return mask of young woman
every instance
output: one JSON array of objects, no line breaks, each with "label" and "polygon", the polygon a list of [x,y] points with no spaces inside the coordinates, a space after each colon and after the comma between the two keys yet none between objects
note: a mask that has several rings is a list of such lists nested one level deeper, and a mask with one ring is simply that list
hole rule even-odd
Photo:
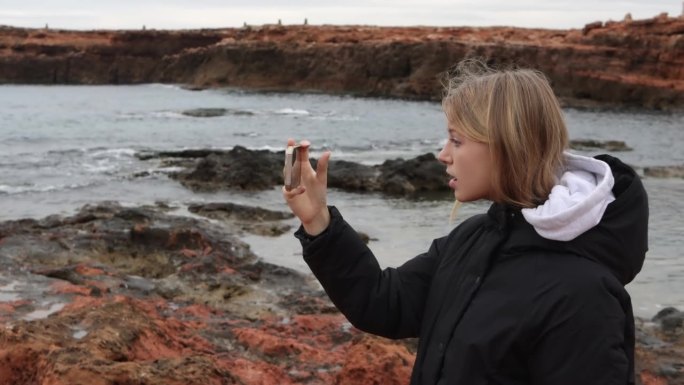
[{"label": "young woman", "polygon": [[302,186],[291,191],[282,190],[286,202],[303,224],[295,234],[301,241],[305,260],[336,306],[358,329],[389,338],[419,337],[419,346],[410,384],[482,385],[487,384],[601,385],[634,383],[634,323],[630,298],[624,287],[640,271],[647,249],[648,202],[646,193],[635,171],[608,154],[590,158],[567,153],[568,134],[559,105],[544,75],[532,70],[495,71],[485,68],[474,71],[462,66],[459,76],[450,81],[443,100],[448,139],[438,157],[444,163],[457,201],[467,202],[484,199],[494,202],[486,213],[469,218],[444,237],[434,240],[429,250],[396,268],[381,270],[373,254],[333,206],[327,206],[326,181],[329,152],[322,155],[315,172],[308,162],[308,141],[302,141]]}]

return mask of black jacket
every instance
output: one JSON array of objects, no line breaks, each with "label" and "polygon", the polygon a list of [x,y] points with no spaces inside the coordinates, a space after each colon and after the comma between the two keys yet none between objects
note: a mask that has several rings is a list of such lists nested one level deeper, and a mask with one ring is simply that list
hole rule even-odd
[{"label": "black jacket", "polygon": [[613,172],[615,201],[609,204],[599,224],[570,242],[545,240],[525,221],[519,210],[494,203],[487,213],[469,218],[447,235],[434,241],[429,250],[398,267],[381,270],[372,253],[334,207],[330,207],[331,223],[323,234],[310,240],[301,227],[296,234],[304,246],[304,258],[334,303],[353,325],[364,331],[391,338],[420,337],[411,384],[482,385],[486,384],[621,385],[634,383],[634,323],[630,298],[624,287],[641,269],[647,247],[648,204],[644,188],[634,171],[615,158],[605,155],[596,158],[608,162]]}]

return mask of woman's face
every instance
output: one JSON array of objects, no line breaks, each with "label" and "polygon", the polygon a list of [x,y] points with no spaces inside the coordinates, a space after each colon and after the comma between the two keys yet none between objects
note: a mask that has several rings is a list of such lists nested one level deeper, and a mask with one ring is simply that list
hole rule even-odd
[{"label": "woman's face", "polygon": [[446,172],[453,177],[449,182],[449,186],[454,189],[456,199],[462,202],[467,202],[482,199],[491,199],[491,187],[492,183],[491,174],[492,169],[489,148],[487,144],[473,141],[460,134],[454,127],[449,126],[448,132],[449,138],[438,155],[438,159],[447,166]]}]

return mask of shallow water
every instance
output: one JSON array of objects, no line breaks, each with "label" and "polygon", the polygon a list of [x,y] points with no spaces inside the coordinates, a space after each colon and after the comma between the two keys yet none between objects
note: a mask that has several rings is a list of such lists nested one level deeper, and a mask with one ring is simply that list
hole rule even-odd
[{"label": "shallow water", "polygon": [[[235,192],[193,193],[159,172],[159,160],[141,161],[133,156],[138,151],[195,148],[230,148],[236,145],[257,149],[281,149],[287,137],[306,138],[312,141],[315,154],[330,148],[335,158],[373,164],[395,157],[411,157],[427,152],[437,152],[445,137],[445,122],[438,103],[299,94],[265,94],[218,90],[193,92],[166,85],[137,86],[0,86],[0,220],[73,213],[84,204],[113,199],[128,205],[150,204],[161,200],[177,206],[179,214],[186,215],[185,205],[194,202],[230,201],[286,211],[278,188],[256,194]],[[428,248],[431,240],[447,233],[454,226],[448,222],[450,199],[437,198],[417,200],[384,197],[378,194],[355,194],[332,190],[329,199],[355,228],[377,239],[370,244],[382,266],[395,266]],[[650,250],[642,273],[628,286],[637,314],[650,317],[662,306],[684,307],[684,260],[681,252],[684,230],[684,179],[647,179],[643,180],[649,193],[651,214],[649,228]],[[572,139],[622,140],[635,150],[612,154],[637,167],[684,164],[684,115],[643,112],[597,112],[568,109],[565,113]],[[254,251],[267,260],[306,271],[297,241],[289,234],[276,238],[246,236]],[[228,115],[212,118],[196,118],[183,115],[183,111],[197,108],[229,108]],[[461,207],[458,220],[486,211],[488,203],[478,203]],[[144,171],[157,171],[148,177],[132,178],[133,174]],[[11,295],[9,291],[0,290],[0,296]],[[593,155],[603,151],[579,153]]]}]

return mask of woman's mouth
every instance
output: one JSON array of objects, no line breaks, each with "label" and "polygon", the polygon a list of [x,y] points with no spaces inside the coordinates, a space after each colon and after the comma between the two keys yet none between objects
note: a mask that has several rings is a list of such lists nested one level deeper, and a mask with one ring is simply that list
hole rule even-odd
[{"label": "woman's mouth", "polygon": [[450,188],[455,190],[457,187],[457,178],[452,178],[448,183],[448,184]]}]

